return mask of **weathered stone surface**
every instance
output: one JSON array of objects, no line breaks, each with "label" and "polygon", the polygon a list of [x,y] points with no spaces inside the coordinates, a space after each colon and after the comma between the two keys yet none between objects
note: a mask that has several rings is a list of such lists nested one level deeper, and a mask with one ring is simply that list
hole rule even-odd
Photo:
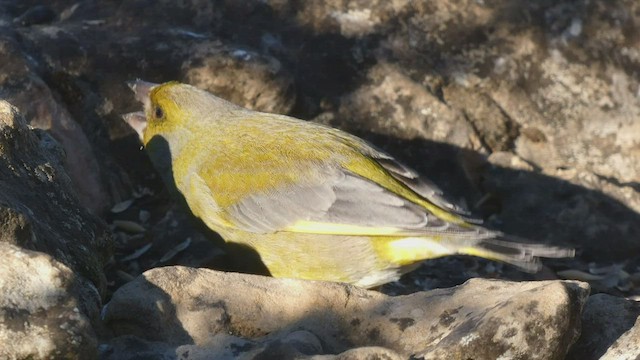
[{"label": "weathered stone surface", "polygon": [[0,345],[0,359],[91,359],[97,356],[97,340],[88,315],[96,317],[100,306],[100,298],[95,288],[79,278],[67,267],[44,253],[26,250],[4,242],[0,242],[0,251],[2,258],[0,265]]},{"label": "weathered stone surface", "polygon": [[47,253],[93,283],[95,287],[103,291],[106,286],[102,269],[108,257],[111,244],[110,232],[102,221],[90,213],[79,204],[72,184],[62,165],[64,153],[57,143],[45,131],[30,129],[16,108],[4,101],[0,101],[0,226],[2,230],[1,240],[22,247]]},{"label": "weathered stone surface", "polygon": [[[636,239],[640,233],[638,214],[640,207],[638,148],[640,144],[637,118],[640,102],[637,94],[638,80],[632,75],[639,65],[637,51],[632,50],[637,39],[624,29],[638,29],[637,2],[627,1],[605,4],[560,2],[544,5],[523,1],[500,1],[489,6],[472,0],[435,5],[417,2],[410,3],[406,16],[381,44],[383,60],[404,64],[405,73],[437,94],[441,92],[445,110],[462,112],[473,127],[483,147],[490,153],[508,151],[530,165],[531,169],[523,173],[521,166],[502,163],[498,169],[489,166],[480,174],[487,182],[480,185],[497,205],[496,224],[507,232],[533,239],[547,239],[554,242],[575,238],[585,250],[584,255],[592,259],[621,258],[638,249]],[[602,247],[601,238],[611,239],[615,246]],[[544,219],[534,226],[530,219]],[[437,118],[447,118],[435,112]]]},{"label": "weathered stone surface", "polygon": [[588,287],[582,283],[557,281],[521,283],[480,280],[471,280],[460,287],[394,297],[341,284],[270,278],[181,267],[165,267],[151,270],[117,291],[104,311],[106,324],[116,336],[134,336],[149,341],[163,342],[176,347],[190,343],[201,348],[212,347],[222,349],[243,348],[254,352],[257,342],[263,345],[263,353],[295,350],[305,355],[338,354],[353,348],[379,346],[390,350],[405,358],[412,355],[430,358],[466,359],[470,357],[486,359],[499,357],[562,358],[579,335],[580,313],[588,294]]},{"label": "weathered stone surface", "polygon": [[638,318],[632,328],[617,339],[613,344],[601,358],[604,360],[627,360],[638,359],[640,356],[640,347],[637,345],[640,344],[640,318]]},{"label": "weathered stone surface", "polygon": [[[0,88],[0,98],[10,102],[21,110],[30,125],[47,130],[62,146],[67,155],[63,160],[64,165],[73,183],[75,191],[82,204],[96,213],[103,211],[107,205],[107,191],[101,177],[100,168],[98,164],[92,147],[81,127],[75,121],[65,106],[57,100],[51,90],[38,73],[38,64],[34,63],[32,58],[20,48],[18,41],[11,33],[0,32]],[[41,40],[43,44],[60,43],[57,31],[46,32],[47,37]]]},{"label": "weathered stone surface", "polygon": [[396,360],[404,359],[399,354],[389,349],[381,347],[363,347],[351,349],[336,355],[312,355],[322,352],[322,348],[316,336],[306,331],[296,331],[292,333],[283,335],[281,339],[276,339],[262,342],[248,340],[230,335],[220,334],[212,337],[205,345],[183,345],[177,346],[162,342],[149,341],[133,336],[124,335],[114,339],[108,344],[103,344],[100,348],[100,358],[104,360],[132,360],[144,357],[156,359],[165,359],[204,360],[213,360],[292,359],[327,360],[354,360],[377,359]]},{"label": "weathered stone surface", "polygon": [[[634,240],[639,235],[638,146],[636,116],[639,110],[634,73],[639,58],[634,50],[637,6],[632,0],[605,4],[567,2],[536,4],[525,1],[497,1],[490,6],[474,1],[446,2],[437,6],[425,2],[395,1],[307,1],[299,3],[279,0],[235,2],[222,0],[218,7],[201,1],[161,2],[150,8],[143,0],[117,4],[75,3],[61,0],[47,5],[57,16],[27,23],[7,35],[7,72],[16,72],[10,79],[35,79],[28,72],[43,80],[50,91],[32,93],[56,102],[45,113],[70,115],[86,135],[99,163],[99,180],[107,184],[109,196],[117,203],[141,177],[117,152],[119,165],[112,160],[110,142],[130,133],[117,116],[136,106],[123,82],[138,77],[156,81],[177,80],[196,84],[243,105],[267,111],[290,113],[323,121],[372,138],[381,147],[407,154],[403,159],[467,201],[470,209],[493,220],[492,225],[518,236],[557,244],[569,241],[585,249],[586,257],[613,260],[640,249]],[[94,161],[81,137],[69,116],[63,116],[75,143],[64,144],[62,131],[57,134],[71,158],[83,163]],[[515,164],[476,161],[471,170],[465,162],[469,151],[485,156],[503,152],[520,160]],[[442,168],[430,159],[446,157],[453,167],[463,168],[471,183],[441,175]],[[9,11],[11,21],[31,12],[38,13],[37,2],[27,2]],[[616,245],[602,248],[600,238],[612,238]],[[17,31],[23,36],[24,44],[15,42]],[[90,179],[81,185],[96,189]],[[415,141],[397,145],[398,139]],[[530,218],[545,220],[535,225]]]},{"label": "weathered stone surface", "polygon": [[334,123],[333,125],[348,129],[383,133],[405,139],[420,138],[452,144],[464,148],[474,148],[474,143],[479,145],[479,141],[471,126],[464,118],[462,113],[449,107],[421,85],[416,83],[396,67],[390,64],[381,64],[372,68],[369,72],[367,82],[357,90],[343,98],[337,119],[344,119],[347,123]]},{"label": "weathered stone surface", "polygon": [[274,113],[289,113],[295,100],[292,89],[292,79],[283,71],[281,63],[275,58],[263,55],[255,51],[239,48],[224,47],[220,42],[201,42],[187,50],[189,54],[182,66],[185,81],[193,85],[211,92],[237,104],[251,109]]},{"label": "weathered stone surface", "polygon": [[[640,312],[640,303],[604,294],[596,294],[589,297],[586,303],[582,317],[582,332],[581,336],[569,353],[568,359],[600,359],[605,353],[612,358],[634,358],[640,354],[638,347],[640,340],[638,330],[638,324]],[[616,353],[619,357],[612,356]]]},{"label": "weathered stone surface", "polygon": [[[346,37],[360,37],[379,33],[389,29],[394,19],[402,15],[404,11],[408,10],[410,1],[406,0],[380,1],[348,1],[338,0],[336,1],[309,1],[300,6],[295,16],[299,22],[317,32],[339,33]],[[270,1],[276,4],[277,1]]]}]

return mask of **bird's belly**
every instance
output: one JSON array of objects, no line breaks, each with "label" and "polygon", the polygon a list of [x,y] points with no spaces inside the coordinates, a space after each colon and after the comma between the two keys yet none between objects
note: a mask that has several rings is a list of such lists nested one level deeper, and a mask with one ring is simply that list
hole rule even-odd
[{"label": "bird's belly", "polygon": [[243,244],[255,249],[263,263],[274,277],[298,278],[302,279],[344,282],[355,284],[364,287],[372,287],[396,280],[403,273],[410,269],[403,266],[386,261],[377,253],[378,248],[371,243],[376,240],[366,236],[344,236],[281,232],[269,234],[257,234],[234,230],[224,230],[219,232],[226,241]]}]

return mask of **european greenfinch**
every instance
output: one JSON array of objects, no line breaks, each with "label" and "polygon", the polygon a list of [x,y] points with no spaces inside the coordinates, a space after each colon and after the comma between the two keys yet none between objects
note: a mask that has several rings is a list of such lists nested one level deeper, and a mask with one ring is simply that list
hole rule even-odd
[{"label": "european greenfinch", "polygon": [[527,271],[536,271],[540,265],[538,257],[565,257],[574,255],[572,250],[510,241],[502,233],[486,229],[459,207],[447,200],[435,185],[389,155],[357,137],[337,129],[286,116],[259,112],[243,108],[190,85],[173,82],[154,84],[138,80],[130,84],[145,111],[125,115],[125,120],[137,131],[152,161],[158,170],[183,197],[193,214],[228,241],[254,249],[272,276],[345,282],[364,287],[374,287],[397,279],[403,274],[414,269],[423,260],[454,254],[465,254],[511,263]]}]

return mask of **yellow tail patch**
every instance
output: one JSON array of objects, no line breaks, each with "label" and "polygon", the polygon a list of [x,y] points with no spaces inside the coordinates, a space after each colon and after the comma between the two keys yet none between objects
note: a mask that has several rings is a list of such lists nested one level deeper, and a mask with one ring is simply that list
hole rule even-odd
[{"label": "yellow tail patch", "polygon": [[422,260],[449,255],[455,252],[441,244],[439,240],[417,237],[408,237],[387,241],[380,255],[385,257],[387,260],[400,265],[408,265]]}]

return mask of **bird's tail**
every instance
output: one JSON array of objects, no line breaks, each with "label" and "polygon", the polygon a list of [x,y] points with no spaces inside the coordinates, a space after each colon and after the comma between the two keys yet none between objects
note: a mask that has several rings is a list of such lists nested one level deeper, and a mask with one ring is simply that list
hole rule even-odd
[{"label": "bird's tail", "polygon": [[457,253],[481,257],[488,259],[507,263],[515,266],[524,271],[533,273],[539,271],[541,267],[540,258],[564,258],[573,257],[575,254],[575,249],[522,242],[518,239],[514,237],[502,235],[498,235],[498,237],[492,238],[482,239],[470,246],[462,246],[457,249]]}]

